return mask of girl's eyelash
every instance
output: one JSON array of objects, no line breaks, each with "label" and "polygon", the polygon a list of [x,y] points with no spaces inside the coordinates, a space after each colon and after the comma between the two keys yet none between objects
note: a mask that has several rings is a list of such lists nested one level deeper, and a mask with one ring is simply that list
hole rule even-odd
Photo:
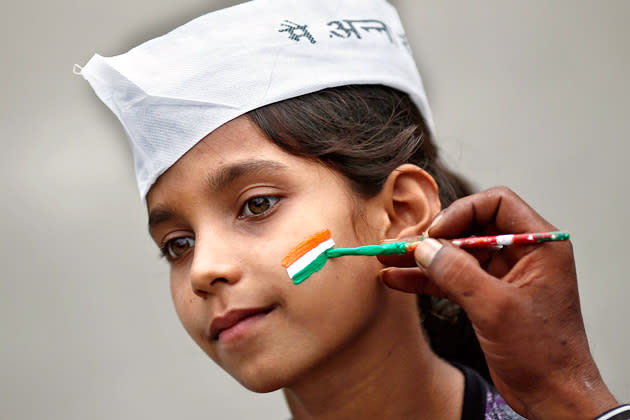
[{"label": "girl's eyelash", "polygon": [[[195,239],[191,237],[185,236],[180,236],[165,241],[160,245],[159,250],[159,257],[165,259],[170,262],[174,262],[184,257],[187,253],[191,251],[194,246]],[[174,245],[176,241],[180,241],[183,240],[186,242],[186,249],[181,250],[182,254],[177,256],[172,256],[169,250],[169,246],[172,244]]]},{"label": "girl's eyelash", "polygon": [[159,258],[163,258],[169,260],[168,252],[167,247],[169,243],[172,239],[168,239],[168,240],[161,241],[163,242],[159,245]]},{"label": "girl's eyelash", "polygon": [[[258,195],[251,197],[244,202],[240,209],[239,218],[256,218],[265,216],[275,209],[278,203],[281,199],[281,197],[273,195]],[[259,214],[249,214],[251,215],[244,214],[247,208],[248,204],[252,203],[256,199],[267,199],[268,208],[267,208]],[[251,212],[251,208],[249,211]]]},{"label": "girl's eyelash", "polygon": [[160,259],[164,259],[170,262],[170,259],[168,255],[167,246],[169,241],[165,241],[160,245],[159,250],[159,257]]}]

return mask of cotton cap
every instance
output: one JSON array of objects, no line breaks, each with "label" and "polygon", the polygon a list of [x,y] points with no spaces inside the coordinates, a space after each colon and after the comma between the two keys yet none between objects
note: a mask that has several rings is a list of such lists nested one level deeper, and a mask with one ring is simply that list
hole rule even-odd
[{"label": "cotton cap", "polygon": [[421,79],[407,43],[404,31],[396,10],[384,0],[254,0],[199,17],[162,36],[144,43],[124,54],[105,58],[96,53],[80,71],[99,97],[117,116],[127,132],[132,148],[138,185],[143,200],[156,179],[205,136],[223,124],[251,110],[279,101],[331,87],[353,84],[381,84],[406,92],[418,107],[432,133],[433,123]]}]

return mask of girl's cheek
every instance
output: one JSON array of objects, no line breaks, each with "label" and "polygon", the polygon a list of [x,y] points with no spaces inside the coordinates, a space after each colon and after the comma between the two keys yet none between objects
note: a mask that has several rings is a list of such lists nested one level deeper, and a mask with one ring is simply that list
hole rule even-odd
[{"label": "girl's cheek", "polygon": [[182,324],[189,333],[190,315],[194,305],[194,296],[190,284],[185,285],[183,279],[171,276],[170,287],[171,295],[176,313]]}]

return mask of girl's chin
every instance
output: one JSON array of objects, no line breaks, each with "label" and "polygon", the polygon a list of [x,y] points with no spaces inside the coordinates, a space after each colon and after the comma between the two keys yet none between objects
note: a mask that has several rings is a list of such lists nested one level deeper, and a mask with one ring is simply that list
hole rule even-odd
[{"label": "girl's chin", "polygon": [[[292,363],[284,357],[282,360],[268,360],[257,366],[240,366],[238,371],[232,370],[226,371],[244,387],[252,392],[261,393],[267,393],[279,390],[285,388],[290,388],[297,383],[303,381],[310,371],[308,366],[299,363],[304,360],[293,361],[297,363]],[[304,369],[297,367],[301,365]]]},{"label": "girl's chin", "polygon": [[265,378],[258,376],[260,377],[254,378],[235,378],[240,384],[250,391],[257,393],[267,393],[279,390],[287,386],[287,382],[279,378]]}]

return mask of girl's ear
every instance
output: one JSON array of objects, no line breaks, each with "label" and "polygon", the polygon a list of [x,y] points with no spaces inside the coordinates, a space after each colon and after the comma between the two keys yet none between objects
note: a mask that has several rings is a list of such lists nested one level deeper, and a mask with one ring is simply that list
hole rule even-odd
[{"label": "girl's ear", "polygon": [[425,231],[434,217],[441,209],[437,185],[432,176],[418,166],[411,164],[403,164],[391,172],[386,181],[381,192],[383,195],[386,213],[389,220],[389,227],[386,233],[386,238],[399,238],[418,235]]}]

